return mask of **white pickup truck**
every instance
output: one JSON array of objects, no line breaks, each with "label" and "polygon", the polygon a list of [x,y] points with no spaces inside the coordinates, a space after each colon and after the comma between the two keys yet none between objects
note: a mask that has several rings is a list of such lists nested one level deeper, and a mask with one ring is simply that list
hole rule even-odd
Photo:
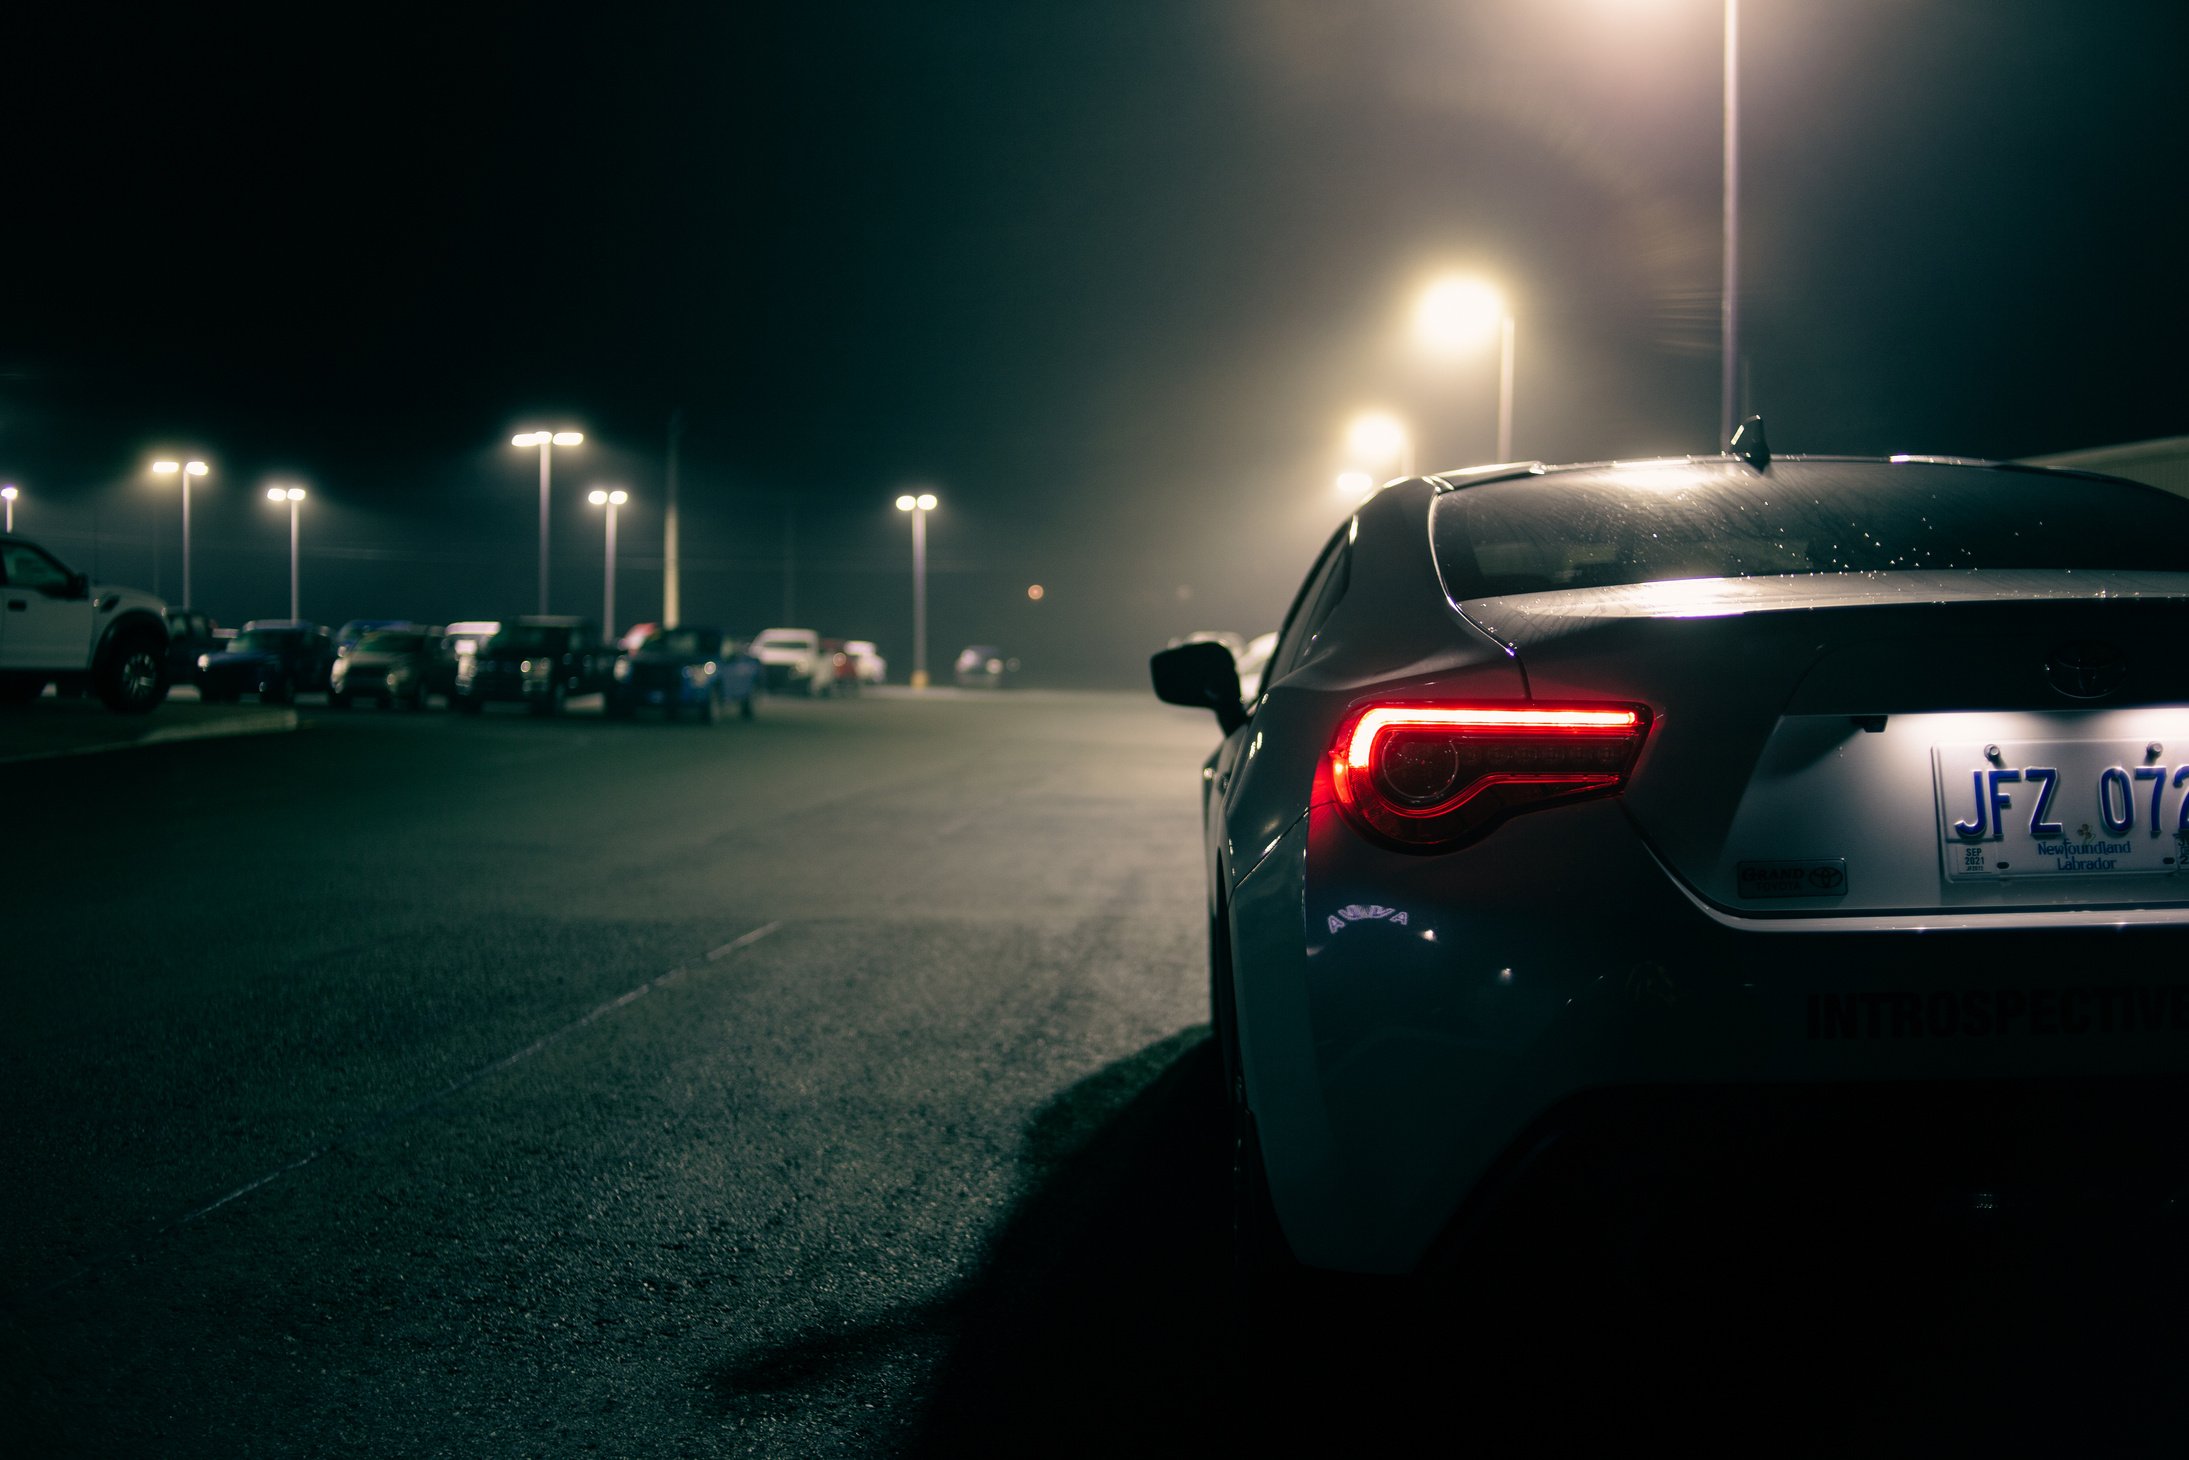
[{"label": "white pickup truck", "polygon": [[760,662],[766,688],[772,693],[797,693],[817,697],[829,694],[833,687],[833,667],[828,658],[822,654],[820,636],[812,629],[776,627],[764,630],[752,640],[748,651]]},{"label": "white pickup truck", "polygon": [[112,710],[123,713],[146,713],[164,701],[171,683],[165,603],[139,590],[95,584],[28,539],[0,534],[0,705],[25,704],[37,698],[49,682],[69,691],[91,690]]}]

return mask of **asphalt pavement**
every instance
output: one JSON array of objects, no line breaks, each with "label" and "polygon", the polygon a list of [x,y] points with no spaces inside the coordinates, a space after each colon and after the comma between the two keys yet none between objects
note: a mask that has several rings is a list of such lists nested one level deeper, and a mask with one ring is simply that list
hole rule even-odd
[{"label": "asphalt pavement", "polygon": [[2023,1215],[1845,1201],[1839,1165],[1698,1178],[1676,1207],[1637,1207],[1582,1175],[1516,1200],[1478,1233],[1461,1276],[1428,1284],[1304,1284],[1272,1326],[1244,1329],[1227,1267],[1226,1136],[1207,1032],[1197,773],[1214,725],[1130,695],[1017,693],[765,704],[754,723],[609,723],[583,705],[567,719],[304,709],[297,733],[178,743],[8,768],[0,1048],[0,1409],[15,1453],[188,1456],[1205,1454],[1321,1443],[1373,1453],[1598,1433],[1696,1449],[1715,1439],[1779,1453],[1926,1452],[2064,1433],[2139,1453],[2183,1432],[2183,1243],[2168,1212]]}]

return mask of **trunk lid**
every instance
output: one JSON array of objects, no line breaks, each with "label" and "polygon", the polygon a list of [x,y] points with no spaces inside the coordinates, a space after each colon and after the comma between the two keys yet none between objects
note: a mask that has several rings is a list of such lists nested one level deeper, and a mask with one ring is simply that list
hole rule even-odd
[{"label": "trunk lid", "polygon": [[2025,570],[1805,575],[1668,582],[1469,599],[1460,611],[1514,650],[1534,698],[1646,702],[1657,720],[1624,799],[1635,823],[1673,873],[1704,899],[1738,916],[1771,917],[2189,905],[2189,843],[2180,835],[2189,785],[2189,574]]}]

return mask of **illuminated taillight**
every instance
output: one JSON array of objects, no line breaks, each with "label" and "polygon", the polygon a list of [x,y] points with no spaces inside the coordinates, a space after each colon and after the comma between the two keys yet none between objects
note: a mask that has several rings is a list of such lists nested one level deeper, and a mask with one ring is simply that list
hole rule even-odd
[{"label": "illuminated taillight", "polygon": [[1616,793],[1624,787],[1649,728],[1647,707],[1621,704],[1411,704],[1370,705],[1346,719],[1331,748],[1333,783],[1340,805],[1356,825],[1379,839],[1414,850],[1445,850],[1477,839],[1509,816],[1545,806]]}]

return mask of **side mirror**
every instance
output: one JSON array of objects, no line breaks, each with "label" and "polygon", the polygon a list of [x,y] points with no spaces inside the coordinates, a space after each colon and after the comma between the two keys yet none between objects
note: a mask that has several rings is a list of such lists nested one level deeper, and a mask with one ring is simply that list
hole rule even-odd
[{"label": "side mirror", "polygon": [[1204,641],[1186,644],[1153,654],[1149,663],[1156,698],[1168,703],[1213,710],[1226,736],[1246,723],[1248,716],[1242,702],[1236,665],[1230,650],[1221,643]]}]

